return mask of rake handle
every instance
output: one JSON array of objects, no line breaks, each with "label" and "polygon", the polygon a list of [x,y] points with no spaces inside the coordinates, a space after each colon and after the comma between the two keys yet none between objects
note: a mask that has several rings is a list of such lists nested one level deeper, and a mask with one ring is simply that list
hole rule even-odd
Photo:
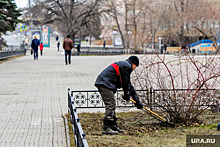
[{"label": "rake handle", "polygon": [[[157,114],[143,106],[143,110],[144,109],[155,116],[159,118],[165,122],[166,122],[166,120]],[[137,102],[135,101],[134,100],[130,98],[130,102],[131,100],[134,104],[135,103]]]}]

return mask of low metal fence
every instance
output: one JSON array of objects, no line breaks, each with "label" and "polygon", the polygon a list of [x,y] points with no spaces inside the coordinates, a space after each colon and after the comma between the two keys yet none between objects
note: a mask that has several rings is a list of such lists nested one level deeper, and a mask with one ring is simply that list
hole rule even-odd
[{"label": "low metal fence", "polygon": [[0,53],[0,58],[1,60],[4,59],[15,56],[21,55],[25,55],[26,53],[26,49],[20,49],[16,50],[12,50],[2,51]]},{"label": "low metal fence", "polygon": [[[127,49],[115,47],[106,47],[105,49],[102,47],[81,47],[80,50],[80,54],[87,55],[114,55],[131,54],[163,54],[163,51],[159,51],[158,49],[150,49],[136,50],[136,52],[133,48]],[[75,51],[76,53],[76,48]]]},{"label": "low metal fence", "polygon": [[[75,102],[76,108],[104,108],[105,106],[100,94],[99,94],[98,90],[79,90],[75,91],[71,91],[71,93],[73,96],[73,101]],[[116,103],[116,107],[133,107],[132,103],[128,103],[121,101],[122,99],[122,95],[124,94],[122,90],[117,90],[115,94]],[[143,90],[136,90],[139,91],[145,91]]]},{"label": "low metal fence", "polygon": [[[145,106],[152,110],[157,110],[159,106],[160,107],[164,107],[164,105],[169,104],[169,107],[175,107],[175,103],[173,103],[172,99],[169,98],[174,97],[176,102],[179,106],[189,106],[192,104],[187,103],[188,101],[186,100],[192,100],[193,95],[197,92],[197,97],[195,98],[195,102],[193,106],[202,107],[210,107],[212,110],[212,106],[216,105],[217,100],[219,103],[220,101],[214,97],[214,93],[215,89],[201,89],[198,91],[195,89],[157,89],[149,88],[151,89],[140,90],[136,90],[136,91],[140,98],[145,100],[144,102]],[[79,122],[79,118],[77,117],[76,108],[105,108],[104,103],[98,91],[99,90],[82,90],[70,91],[70,89],[68,89],[69,107],[69,112],[71,112],[71,121],[74,126],[75,130],[74,128],[75,135],[76,140],[79,140],[79,144],[80,143],[87,140],[85,138],[85,134],[83,135],[82,136],[83,132],[81,126]],[[118,90],[115,94],[116,103],[116,107],[134,107],[134,104],[131,102],[125,102],[122,98],[122,97],[124,93],[122,90]],[[79,127],[81,129],[76,129]]]},{"label": "low metal fence", "polygon": [[80,54],[89,55],[118,55],[125,54],[125,50],[122,48],[110,48],[106,47],[106,49],[105,49],[101,47],[81,47],[80,50]]},{"label": "low metal fence", "polygon": [[0,51],[8,51],[17,50],[26,49],[30,48],[30,45],[26,44],[21,44],[19,45],[13,45],[3,46],[3,47]]},{"label": "low metal fence", "polygon": [[[136,90],[137,93],[144,104],[147,107],[151,110],[155,110],[159,107],[164,106],[169,103],[169,107],[175,107],[174,99],[173,101],[170,97],[175,97],[176,99],[175,98],[176,105],[186,106],[190,106],[189,101],[192,100],[193,95],[196,91],[196,89],[174,89],[176,90],[170,89],[157,89],[149,88],[151,89],[140,90]],[[76,108],[104,108],[105,106],[100,94],[99,94],[98,90],[79,90],[75,91],[70,91],[73,96],[73,100],[76,106]],[[198,106],[203,107],[205,106],[210,107],[214,105],[218,99],[214,98],[214,90],[216,89],[200,89],[198,92],[196,99],[195,97],[195,102],[193,106]],[[122,90],[118,90],[115,94],[116,103],[116,107],[132,107],[134,106],[132,102],[127,103],[122,99],[122,95],[124,94]]]},{"label": "low metal fence", "polygon": [[[195,89],[174,89],[176,90],[170,89],[150,89],[151,93],[152,93],[150,97],[147,100],[148,103],[151,110],[155,109],[157,107],[172,107],[181,106],[186,108],[190,106],[197,107],[205,107],[214,108],[211,106],[214,106],[218,100],[219,99],[216,99],[214,95],[215,89],[201,89],[198,91]],[[195,94],[196,90],[197,92],[196,97]],[[192,105],[192,100],[194,101]]]},{"label": "low metal fence", "polygon": [[77,110],[75,106],[72,93],[71,94],[70,89],[68,89],[68,110],[70,114],[71,122],[73,130],[75,137],[75,143],[77,146],[78,147],[88,147],[88,145],[87,141],[85,137],[86,136],[85,133],[84,134],[80,123],[80,119],[78,117],[77,113],[76,109]]}]

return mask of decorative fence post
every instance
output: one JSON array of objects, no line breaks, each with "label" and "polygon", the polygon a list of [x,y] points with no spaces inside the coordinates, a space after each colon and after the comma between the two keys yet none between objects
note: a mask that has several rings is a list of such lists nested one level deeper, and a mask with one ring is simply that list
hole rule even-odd
[{"label": "decorative fence post", "polygon": [[77,110],[74,104],[73,97],[73,91],[72,93],[68,87],[68,110],[70,114],[70,117],[73,130],[75,137],[75,143],[77,146],[78,147],[88,147],[88,145],[87,141],[85,137],[86,136],[84,132],[83,134],[83,131],[77,114]]},{"label": "decorative fence post", "polygon": [[153,90],[152,92],[152,87],[150,87],[150,92],[149,96],[150,94],[149,98],[149,102],[150,110],[152,110],[152,96]]}]

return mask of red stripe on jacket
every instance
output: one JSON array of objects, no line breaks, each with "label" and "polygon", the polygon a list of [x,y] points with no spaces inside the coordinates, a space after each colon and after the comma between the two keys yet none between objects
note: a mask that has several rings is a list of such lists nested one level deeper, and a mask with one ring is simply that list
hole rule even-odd
[{"label": "red stripe on jacket", "polygon": [[111,66],[113,66],[114,70],[115,68],[116,74],[116,75],[120,77],[121,86],[122,86],[122,82],[120,74],[119,67],[116,63],[112,63]]},{"label": "red stripe on jacket", "polygon": [[120,76],[119,70],[119,66],[117,64],[113,63],[110,65],[113,66],[114,70],[115,68],[116,74],[116,75]]}]

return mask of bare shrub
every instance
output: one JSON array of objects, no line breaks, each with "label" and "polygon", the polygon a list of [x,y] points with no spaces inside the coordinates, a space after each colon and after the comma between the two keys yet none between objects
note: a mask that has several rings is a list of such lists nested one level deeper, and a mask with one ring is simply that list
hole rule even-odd
[{"label": "bare shrub", "polygon": [[188,54],[185,56],[178,56],[160,55],[154,54],[156,55],[146,55],[141,57],[142,63],[139,67],[137,71],[134,72],[133,77],[133,82],[136,88],[141,90],[148,89],[152,88],[153,92],[151,98],[149,98],[149,91],[144,94],[144,96],[140,96],[144,104],[155,108],[155,110],[161,111],[166,119],[175,123],[185,123],[198,121],[198,117],[203,111],[208,109],[216,100],[213,96],[214,91],[212,89],[217,87],[219,84],[220,69],[219,57],[215,55],[203,56],[191,56]]}]

